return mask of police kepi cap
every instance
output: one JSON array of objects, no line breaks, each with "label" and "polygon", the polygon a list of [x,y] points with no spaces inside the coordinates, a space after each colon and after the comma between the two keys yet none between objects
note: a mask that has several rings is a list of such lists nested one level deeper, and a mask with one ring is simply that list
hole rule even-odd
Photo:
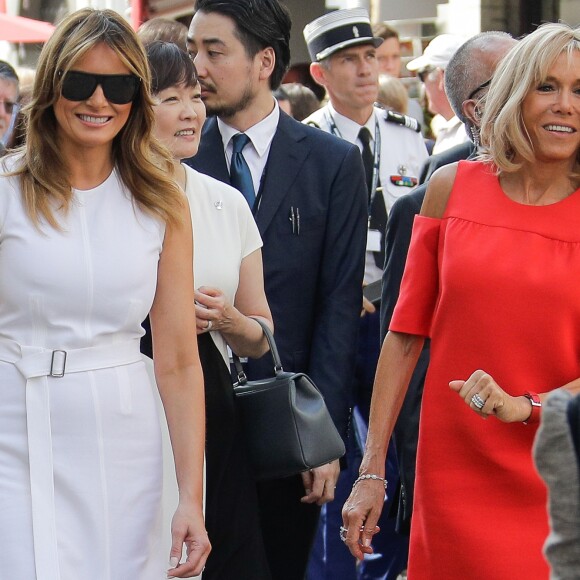
[{"label": "police kepi cap", "polygon": [[329,13],[318,18],[306,26],[303,32],[310,56],[312,61],[319,61],[346,47],[363,44],[371,44],[377,47],[384,42],[382,38],[373,37],[369,15],[365,9],[356,8],[337,10]]}]

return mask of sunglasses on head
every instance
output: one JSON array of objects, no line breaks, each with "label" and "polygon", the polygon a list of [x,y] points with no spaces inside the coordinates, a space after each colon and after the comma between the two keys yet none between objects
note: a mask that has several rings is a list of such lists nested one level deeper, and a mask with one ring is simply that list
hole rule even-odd
[{"label": "sunglasses on head", "polygon": [[466,100],[468,100],[473,99],[478,92],[486,88],[491,84],[492,80],[493,79],[489,79],[475,88],[468,96]]},{"label": "sunglasses on head", "polygon": [[[83,101],[89,99],[93,94],[98,86],[101,86],[106,99],[112,103],[121,105],[130,103],[136,98],[141,80],[140,78],[132,74],[102,75],[71,70],[64,75],[61,92],[62,97],[71,101]],[[58,75],[62,75],[61,71]]]}]

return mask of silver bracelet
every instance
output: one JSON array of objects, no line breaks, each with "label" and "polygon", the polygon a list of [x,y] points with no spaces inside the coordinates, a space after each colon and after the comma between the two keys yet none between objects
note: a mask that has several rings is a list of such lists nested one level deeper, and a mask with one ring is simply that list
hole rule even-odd
[{"label": "silver bracelet", "polygon": [[360,481],[367,480],[375,480],[382,481],[386,490],[387,486],[387,480],[384,478],[374,474],[366,474],[358,477],[353,484],[353,489]]}]

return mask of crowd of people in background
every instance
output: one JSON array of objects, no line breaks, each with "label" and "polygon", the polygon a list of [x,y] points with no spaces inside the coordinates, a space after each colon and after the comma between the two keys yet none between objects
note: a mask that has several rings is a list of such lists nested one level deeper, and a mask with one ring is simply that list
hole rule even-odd
[{"label": "crowd of people in background", "polygon": [[[110,10],[82,9],[63,19],[43,49],[35,70],[0,63],[0,384],[0,576],[24,580],[115,580],[201,577],[205,580],[579,580],[580,572],[580,298],[580,28],[548,22],[519,40],[500,30],[469,36],[438,34],[416,56],[404,58],[399,33],[386,23],[372,23],[364,8],[336,10],[312,20],[302,32],[311,62],[290,64],[291,13],[277,0],[197,0],[190,26],[168,18],[151,18],[134,32],[122,16]],[[232,386],[231,353],[243,358],[249,380],[272,376],[267,340],[256,317],[274,331],[283,368],[312,377],[347,448],[345,457],[286,478],[254,481]]]}]

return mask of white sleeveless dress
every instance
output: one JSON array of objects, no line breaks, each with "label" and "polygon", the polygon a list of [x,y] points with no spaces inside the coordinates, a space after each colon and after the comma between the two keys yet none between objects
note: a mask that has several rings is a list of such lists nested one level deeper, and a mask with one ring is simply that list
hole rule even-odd
[{"label": "white sleeveless dress", "polygon": [[114,171],[105,182],[90,191],[75,191],[70,213],[61,219],[62,233],[46,225],[38,232],[25,214],[17,181],[0,175],[0,580],[158,580],[166,576],[167,558],[160,550],[161,482],[161,449],[157,411],[150,381],[139,353],[140,324],[149,311],[155,293],[158,262],[164,235],[164,223],[137,208]]}]

